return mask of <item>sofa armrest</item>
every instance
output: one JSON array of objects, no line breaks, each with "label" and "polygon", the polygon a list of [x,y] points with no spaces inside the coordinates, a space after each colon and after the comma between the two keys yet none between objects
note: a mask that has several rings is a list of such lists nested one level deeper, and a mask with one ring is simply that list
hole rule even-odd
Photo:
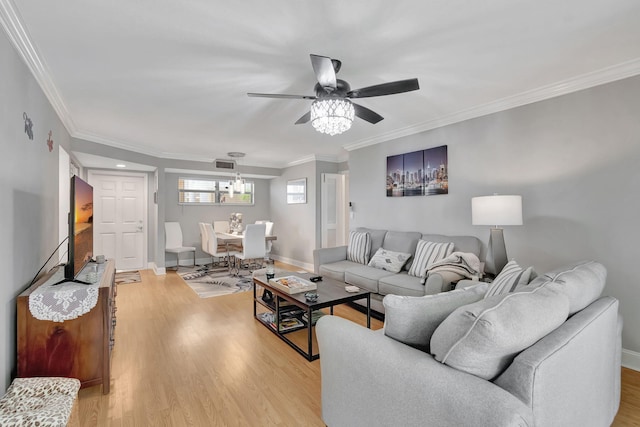
[{"label": "sofa armrest", "polygon": [[442,272],[433,273],[428,275],[425,282],[425,295],[430,295],[449,291],[455,288],[457,283],[463,276],[453,272],[449,272],[441,271]]},{"label": "sofa armrest", "polygon": [[318,321],[316,331],[319,344],[322,382],[322,419],[330,427],[357,426],[435,425],[440,426],[533,426],[531,411],[519,399],[490,382],[454,369],[435,361],[432,356],[342,318],[334,316],[324,316]]},{"label": "sofa armrest", "polygon": [[313,251],[314,265],[314,272],[318,275],[320,265],[326,264],[334,262],[346,260],[347,258],[347,245],[337,247],[316,249]]}]

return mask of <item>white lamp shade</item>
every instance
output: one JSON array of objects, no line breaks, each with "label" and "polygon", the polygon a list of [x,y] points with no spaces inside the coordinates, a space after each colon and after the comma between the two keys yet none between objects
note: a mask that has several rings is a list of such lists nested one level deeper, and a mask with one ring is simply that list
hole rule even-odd
[{"label": "white lamp shade", "polygon": [[490,196],[472,197],[472,225],[493,225],[497,226],[514,225],[523,225],[522,210],[522,197],[518,195],[494,195]]}]

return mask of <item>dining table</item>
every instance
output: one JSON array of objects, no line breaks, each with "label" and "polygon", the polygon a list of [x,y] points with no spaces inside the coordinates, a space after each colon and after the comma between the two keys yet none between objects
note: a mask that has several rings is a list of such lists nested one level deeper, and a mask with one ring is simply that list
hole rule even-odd
[{"label": "dining table", "polygon": [[[241,245],[243,236],[242,233],[235,234],[229,233],[216,232],[217,239],[220,244],[231,245]],[[266,241],[272,241],[277,240],[277,235],[266,235],[265,238]]]}]

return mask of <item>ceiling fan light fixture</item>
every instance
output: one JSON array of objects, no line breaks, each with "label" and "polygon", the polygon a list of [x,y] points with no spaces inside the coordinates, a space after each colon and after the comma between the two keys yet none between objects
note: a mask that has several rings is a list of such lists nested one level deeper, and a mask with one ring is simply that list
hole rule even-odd
[{"label": "ceiling fan light fixture", "polygon": [[350,129],[355,116],[354,107],[350,100],[341,98],[326,98],[313,101],[310,112],[310,119],[313,127],[319,132],[331,135],[331,136],[340,134]]}]

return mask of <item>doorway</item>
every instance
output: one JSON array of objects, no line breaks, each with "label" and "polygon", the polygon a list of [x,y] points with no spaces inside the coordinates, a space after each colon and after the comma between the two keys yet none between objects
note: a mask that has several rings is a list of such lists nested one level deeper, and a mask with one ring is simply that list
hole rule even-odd
[{"label": "doorway", "polygon": [[347,196],[346,176],[343,174],[323,173],[321,183],[321,243],[323,248],[346,245],[346,241],[348,233]]},{"label": "doorway", "polygon": [[116,270],[136,270],[146,268],[147,259],[147,227],[148,179],[146,174],[112,172],[108,171],[89,171],[88,176],[89,184],[94,187],[94,254],[102,254],[107,258],[116,259]]}]

